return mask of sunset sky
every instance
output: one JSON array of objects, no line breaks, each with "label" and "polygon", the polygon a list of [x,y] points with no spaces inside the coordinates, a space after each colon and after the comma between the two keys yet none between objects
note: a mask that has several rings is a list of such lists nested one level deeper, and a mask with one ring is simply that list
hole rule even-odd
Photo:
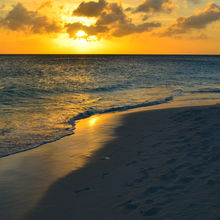
[{"label": "sunset sky", "polygon": [[91,1],[69,0],[0,0],[0,53],[5,54],[19,53],[26,54],[40,53],[45,54],[76,54],[80,53],[87,54],[220,54],[220,1],[216,0],[212,1],[208,0],[113,0],[95,0]]}]

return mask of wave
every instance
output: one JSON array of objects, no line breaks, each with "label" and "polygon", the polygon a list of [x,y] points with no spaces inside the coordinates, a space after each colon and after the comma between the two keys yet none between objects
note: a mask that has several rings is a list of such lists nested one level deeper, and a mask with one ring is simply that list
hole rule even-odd
[{"label": "wave", "polygon": [[0,158],[6,157],[11,155],[23,152],[37,148],[45,144],[54,142],[63,138],[67,136],[69,136],[73,134],[74,134],[75,127],[71,128],[73,129],[68,129],[68,130],[70,133],[62,135],[59,136],[53,139],[46,141],[44,141],[36,145],[29,148],[27,148],[20,150],[4,154],[0,155]]},{"label": "wave", "polygon": [[84,88],[84,91],[87,92],[92,92],[90,93],[95,92],[93,93],[98,92],[107,92],[116,91],[124,89],[126,89],[128,86],[120,84],[116,85],[114,85],[101,87],[93,88]]},{"label": "wave", "polygon": [[80,113],[73,118],[69,120],[69,123],[73,125],[74,123],[75,125],[75,121],[78,120],[90,117],[91,116],[97,114],[109,113],[114,112],[124,111],[128,110],[142,107],[146,107],[166,103],[173,100],[173,96],[170,96],[163,99],[157,100],[150,102],[145,102],[134,105],[129,105],[118,107],[108,108],[110,109],[99,110],[91,109],[82,113]]},{"label": "wave", "polygon": [[220,88],[205,88],[204,89],[194,90],[196,91],[191,91],[189,92],[193,94],[198,93],[220,93]]}]

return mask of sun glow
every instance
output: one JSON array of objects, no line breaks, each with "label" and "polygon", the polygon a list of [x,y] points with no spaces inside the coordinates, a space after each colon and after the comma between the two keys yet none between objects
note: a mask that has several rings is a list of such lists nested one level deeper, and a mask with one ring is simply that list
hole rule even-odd
[{"label": "sun glow", "polygon": [[85,38],[89,35],[82,30],[80,30],[75,34],[77,38]]},{"label": "sun glow", "polygon": [[64,24],[67,23],[73,23],[78,22],[84,25],[89,27],[90,26],[94,24],[95,24],[96,20],[96,18],[79,17],[72,16],[71,14],[63,14],[61,15],[60,15],[62,20]]},{"label": "sun glow", "polygon": [[80,30],[74,35],[76,36],[76,40],[82,40],[83,39],[89,42],[96,41],[98,40],[98,36],[97,38],[94,34],[94,36],[89,36],[85,31],[81,30]]},{"label": "sun glow", "polygon": [[104,50],[102,49],[106,47],[106,41],[100,40],[95,36],[87,36],[86,38],[80,37],[70,38],[68,34],[60,34],[55,40],[54,38],[54,42],[57,46],[58,47],[63,49],[61,50],[66,50],[70,52],[71,53],[96,53],[98,49],[99,50]]}]

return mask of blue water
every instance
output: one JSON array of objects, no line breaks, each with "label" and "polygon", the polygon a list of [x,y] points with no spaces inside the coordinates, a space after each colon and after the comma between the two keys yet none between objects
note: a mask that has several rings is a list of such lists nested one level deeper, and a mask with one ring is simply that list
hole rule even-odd
[{"label": "blue water", "polygon": [[0,58],[0,156],[27,149],[34,147],[46,142],[52,141],[64,136],[74,133],[74,127],[75,121],[89,116],[93,114],[100,113],[125,110],[144,106],[155,105],[166,102],[173,102],[178,99],[195,101],[207,99],[214,100],[220,99],[220,56],[161,56],[157,55],[153,56],[141,56],[131,55],[125,56],[111,55],[3,55]]}]

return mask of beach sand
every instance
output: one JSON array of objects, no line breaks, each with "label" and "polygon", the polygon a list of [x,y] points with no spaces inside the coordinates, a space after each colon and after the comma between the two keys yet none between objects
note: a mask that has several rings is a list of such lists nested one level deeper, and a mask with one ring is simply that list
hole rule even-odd
[{"label": "beach sand", "polygon": [[[12,217],[6,213],[10,211],[16,213],[16,205],[9,205],[14,201],[7,201],[8,206],[2,207],[4,219],[66,219],[82,220],[161,219],[220,219],[220,105],[216,105],[191,107],[167,108],[171,106],[163,105],[165,109],[144,110],[132,112],[101,115],[82,120],[76,125],[76,134],[33,150],[2,158],[0,162],[0,179],[7,173],[11,178],[7,185],[17,185],[16,194],[22,193],[15,198],[23,212]],[[19,188],[19,181],[10,176],[20,176],[21,169],[26,169],[26,173],[22,177],[23,182]],[[29,192],[26,196],[30,200],[21,201],[22,195]],[[10,187],[5,192],[5,199],[12,195],[6,192]],[[27,201],[33,204],[27,207]],[[34,203],[30,198],[36,197]]]},{"label": "beach sand", "polygon": [[220,105],[198,107],[178,108],[134,112],[121,115],[121,125],[114,130],[114,139],[105,142],[103,147],[96,151],[85,165],[53,183],[33,210],[26,215],[26,219],[75,219],[79,220],[132,219],[220,219]]}]

